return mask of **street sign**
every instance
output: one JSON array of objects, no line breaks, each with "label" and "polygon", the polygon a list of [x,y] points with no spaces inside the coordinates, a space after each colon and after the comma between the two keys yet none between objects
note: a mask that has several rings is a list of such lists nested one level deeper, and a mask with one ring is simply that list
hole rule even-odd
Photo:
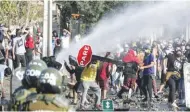
[{"label": "street sign", "polygon": [[108,112],[113,111],[114,111],[114,107],[113,102],[112,100],[102,100],[102,103],[103,111],[110,111]]},{"label": "street sign", "polygon": [[90,60],[91,62],[92,54],[92,50],[90,46],[89,45],[85,45],[79,50],[77,58],[78,65],[84,67],[89,64]]}]

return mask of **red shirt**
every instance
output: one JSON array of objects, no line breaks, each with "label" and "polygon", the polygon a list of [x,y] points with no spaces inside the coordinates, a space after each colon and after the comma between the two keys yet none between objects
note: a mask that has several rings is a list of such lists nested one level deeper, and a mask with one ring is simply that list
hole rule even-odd
[{"label": "red shirt", "polygon": [[104,62],[100,73],[100,79],[105,80],[109,78],[107,73],[108,67],[108,66],[112,66],[112,64],[107,62]]}]

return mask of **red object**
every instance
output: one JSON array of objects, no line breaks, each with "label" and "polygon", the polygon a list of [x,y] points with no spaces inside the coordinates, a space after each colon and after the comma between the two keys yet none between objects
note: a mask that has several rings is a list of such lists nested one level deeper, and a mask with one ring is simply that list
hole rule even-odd
[{"label": "red object", "polygon": [[77,58],[78,65],[84,67],[89,64],[90,60],[91,62],[92,55],[92,51],[91,46],[87,45],[85,45],[79,50]]},{"label": "red object", "polygon": [[111,63],[105,62],[104,61],[100,75],[100,78],[103,80],[105,80],[109,78],[110,77],[106,77],[108,76],[107,72],[108,66],[111,66]]},{"label": "red object", "polygon": [[126,55],[124,56],[123,61],[127,63],[128,62],[135,62],[139,64],[140,62],[140,61],[135,55],[135,51],[131,49],[130,49]]},{"label": "red object", "polygon": [[30,49],[34,49],[34,41],[32,36],[30,35],[29,35],[26,40],[25,47]]}]

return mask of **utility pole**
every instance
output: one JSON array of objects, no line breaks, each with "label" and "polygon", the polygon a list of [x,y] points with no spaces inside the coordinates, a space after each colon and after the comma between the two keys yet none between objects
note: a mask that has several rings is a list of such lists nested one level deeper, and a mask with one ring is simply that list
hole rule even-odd
[{"label": "utility pole", "polygon": [[48,12],[48,56],[52,56],[53,54],[52,41],[52,21],[53,23],[52,18],[52,4],[53,0],[49,0],[49,4],[47,5],[49,5]]},{"label": "utility pole", "polygon": [[44,0],[44,12],[43,25],[43,44],[42,53],[42,57],[46,57],[47,55],[47,44],[48,32],[47,27],[48,29],[48,0]]},{"label": "utility pole", "polygon": [[44,57],[48,56],[52,56],[53,52],[52,51],[52,0],[44,0],[44,12],[43,27],[43,47],[42,56]]}]

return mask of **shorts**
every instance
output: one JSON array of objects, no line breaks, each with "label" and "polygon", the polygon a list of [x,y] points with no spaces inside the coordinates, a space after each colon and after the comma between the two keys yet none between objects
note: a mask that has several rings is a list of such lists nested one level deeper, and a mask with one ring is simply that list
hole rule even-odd
[{"label": "shorts", "polygon": [[100,79],[99,82],[100,88],[104,90],[108,90],[109,88],[109,80],[107,79],[104,80]]},{"label": "shorts", "polygon": [[136,82],[136,78],[128,78],[124,81],[124,85],[126,89],[132,88],[133,86]]}]

